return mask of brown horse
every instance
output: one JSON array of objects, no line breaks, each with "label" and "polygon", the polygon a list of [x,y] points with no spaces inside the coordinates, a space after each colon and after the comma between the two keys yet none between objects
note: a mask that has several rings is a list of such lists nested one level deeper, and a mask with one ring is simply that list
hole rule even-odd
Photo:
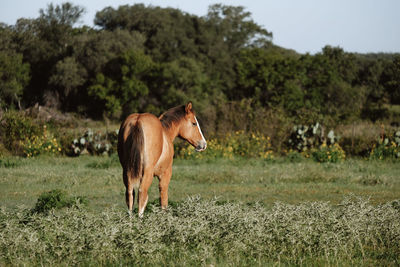
[{"label": "brown horse", "polygon": [[178,136],[189,142],[198,151],[202,151],[206,149],[207,144],[195,115],[191,101],[188,104],[169,109],[158,118],[151,114],[146,113],[140,114],[131,114],[121,125],[118,138],[118,154],[123,170],[123,179],[126,190],[126,202],[129,214],[131,214],[134,202],[135,191],[138,187],[138,211],[139,217],[142,217],[148,198],[148,190],[155,175],[159,178],[159,187],[161,208],[165,209],[168,204],[168,187],[172,173],[172,167],[174,151],[173,143],[174,139]]}]

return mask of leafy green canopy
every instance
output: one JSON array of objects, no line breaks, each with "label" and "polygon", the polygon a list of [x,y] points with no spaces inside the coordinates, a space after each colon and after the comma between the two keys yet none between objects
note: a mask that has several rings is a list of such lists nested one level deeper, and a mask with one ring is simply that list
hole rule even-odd
[{"label": "leafy green canopy", "polygon": [[[132,112],[150,112],[157,113],[191,99],[208,121],[218,120],[220,113],[239,103],[250,103],[248,110],[276,110],[288,117],[308,123],[322,120],[339,121],[348,121],[365,118],[374,120],[387,117],[387,104],[400,105],[399,83],[400,63],[399,55],[361,55],[344,52],[341,48],[327,46],[315,55],[300,55],[293,51],[275,46],[272,42],[272,33],[252,20],[250,13],[240,6],[211,5],[206,16],[198,16],[186,13],[178,9],[147,6],[142,4],[124,5],[117,8],[107,7],[97,13],[94,19],[95,27],[75,27],[85,9],[67,2],[60,5],[48,5],[47,9],[41,9],[37,19],[19,19],[14,26],[0,25],[0,73],[1,79],[0,104],[2,108],[25,107],[38,103],[66,111],[78,112],[97,118],[104,116],[118,118]],[[239,118],[242,114],[233,114],[232,118]],[[229,121],[233,124],[241,124],[236,121]]]}]

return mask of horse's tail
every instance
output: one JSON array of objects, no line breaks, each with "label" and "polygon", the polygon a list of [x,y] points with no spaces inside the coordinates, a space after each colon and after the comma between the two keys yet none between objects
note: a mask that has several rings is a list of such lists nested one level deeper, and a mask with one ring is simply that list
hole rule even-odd
[{"label": "horse's tail", "polygon": [[127,162],[127,171],[131,173],[132,178],[140,178],[143,174],[143,158],[144,136],[143,131],[141,126],[138,121],[134,126],[131,126],[130,132],[126,141],[127,145],[126,153],[128,153],[126,158]]}]

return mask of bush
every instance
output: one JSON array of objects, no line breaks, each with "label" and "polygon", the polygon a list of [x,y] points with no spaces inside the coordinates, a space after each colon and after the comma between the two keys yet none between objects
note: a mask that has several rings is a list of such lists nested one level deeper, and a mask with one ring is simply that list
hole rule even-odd
[{"label": "bush", "polygon": [[325,135],[322,126],[318,123],[310,125],[309,126],[305,125],[297,125],[293,127],[293,130],[287,142],[289,149],[296,150],[301,152],[317,148],[324,144],[332,145],[337,142],[339,138],[335,134],[333,130],[330,130],[326,136]]},{"label": "bush", "polygon": [[235,157],[245,157],[262,158],[268,160],[270,160],[274,158],[269,137],[259,133],[246,133],[243,131],[236,131],[236,132],[227,134],[224,138],[213,138],[207,141],[207,149],[203,152],[197,154],[191,145],[187,144],[182,147],[175,146],[177,157],[186,159],[191,158],[202,159],[225,158],[232,159]]},{"label": "bush", "polygon": [[106,133],[106,134],[99,132],[94,133],[91,129],[88,129],[83,135],[77,138],[73,139],[72,143],[68,148],[72,156],[78,156],[82,154],[88,153],[92,155],[110,155],[116,152],[117,148],[118,136],[118,130]]},{"label": "bush", "polygon": [[1,136],[0,138],[0,159],[9,155],[10,154],[8,150],[5,147],[2,141]]},{"label": "bush", "polygon": [[343,149],[347,155],[349,155],[361,157],[368,157],[369,153],[370,153],[371,149],[376,142],[375,139],[377,138],[370,138],[362,136],[358,136],[354,137],[345,137],[341,138],[340,143],[340,145]]},{"label": "bush", "polygon": [[400,131],[395,132],[388,135],[383,135],[376,145],[374,145],[370,153],[370,159],[375,159],[380,160],[389,159],[396,160],[400,159]]},{"label": "bush", "polygon": [[344,150],[337,144],[327,146],[324,142],[318,150],[311,151],[311,156],[316,162],[325,163],[329,162],[330,163],[335,163],[344,160],[346,156]]},{"label": "bush", "polygon": [[31,157],[36,156],[42,154],[50,154],[55,155],[61,153],[62,150],[56,138],[53,137],[47,133],[47,128],[45,124],[43,127],[43,135],[34,135],[30,137],[25,139],[24,141],[20,141],[20,145],[23,149],[23,154],[27,157]]},{"label": "bush", "polygon": [[56,137],[59,143],[59,145],[61,148],[61,153],[68,156],[74,156],[74,153],[72,145],[75,138],[75,135],[72,133],[64,131],[65,132],[60,133],[60,132],[55,133],[57,134]]},{"label": "bush", "polygon": [[77,205],[82,204],[86,205],[88,201],[83,197],[69,197],[66,192],[58,189],[56,189],[48,192],[42,193],[39,197],[35,206],[32,211],[34,213],[47,213],[53,209],[60,209],[66,207],[71,207]]},{"label": "bush", "polygon": [[355,122],[351,124],[341,125],[336,129],[341,137],[339,143],[347,155],[362,157],[368,157],[374,144],[376,144],[377,137],[381,135],[382,129],[380,124],[363,121],[361,122]]},{"label": "bush", "polygon": [[6,148],[10,151],[15,154],[23,154],[23,149],[21,146],[25,140],[29,139],[33,136],[40,136],[42,131],[41,126],[33,121],[31,118],[24,115],[20,112],[13,111],[9,111],[4,113],[0,123],[0,127],[3,141]]},{"label": "bush", "polygon": [[310,126],[302,125],[295,125],[287,143],[290,151],[286,154],[290,156],[291,160],[296,160],[300,156],[294,152],[296,151],[306,158],[311,158],[316,161],[322,163],[329,162],[334,163],[345,159],[345,153],[338,143],[339,138],[335,134],[333,130],[330,130],[326,136],[325,135],[322,126],[318,122],[315,124],[311,124]]}]

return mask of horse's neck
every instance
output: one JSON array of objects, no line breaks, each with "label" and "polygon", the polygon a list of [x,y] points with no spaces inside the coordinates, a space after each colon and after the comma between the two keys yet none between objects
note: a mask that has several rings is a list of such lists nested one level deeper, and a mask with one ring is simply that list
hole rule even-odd
[{"label": "horse's neck", "polygon": [[170,126],[172,127],[167,128],[163,128],[164,133],[170,142],[173,142],[176,137],[177,137],[179,132],[179,128],[174,125]]}]

